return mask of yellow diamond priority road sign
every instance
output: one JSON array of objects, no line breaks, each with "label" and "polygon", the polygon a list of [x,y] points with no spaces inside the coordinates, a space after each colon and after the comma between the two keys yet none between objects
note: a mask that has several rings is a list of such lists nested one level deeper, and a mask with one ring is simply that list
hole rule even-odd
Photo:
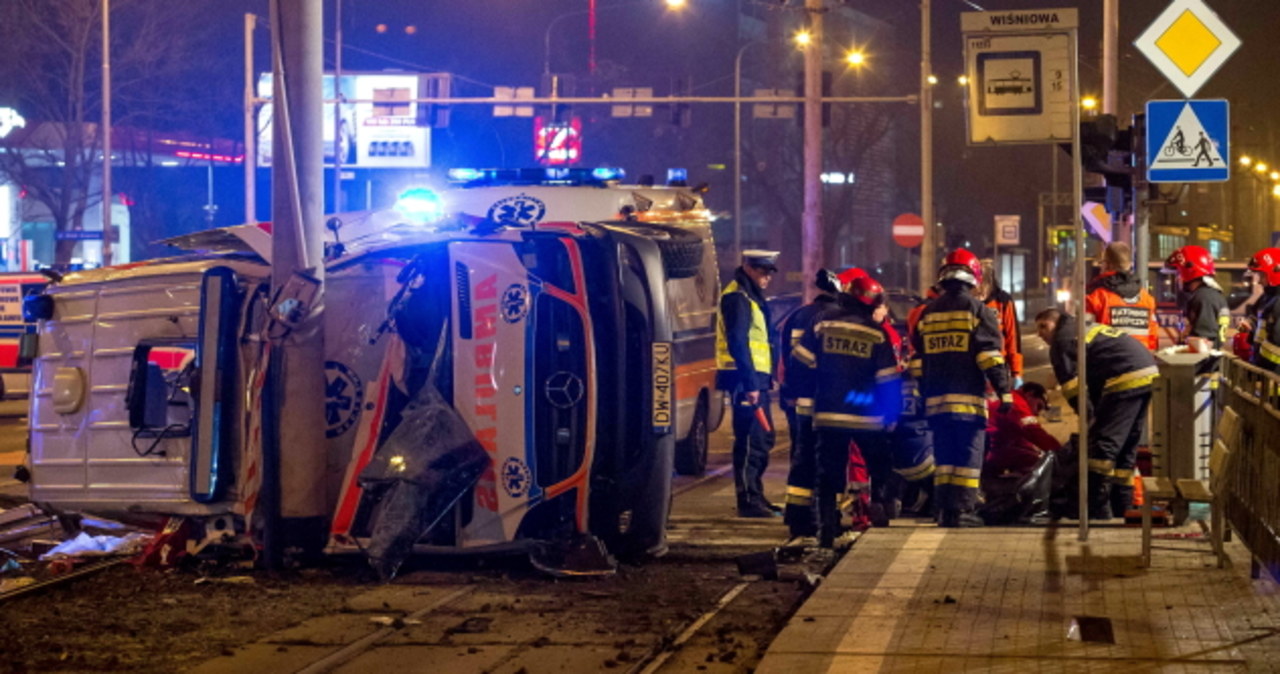
[{"label": "yellow diamond priority road sign", "polygon": [[1174,0],[1133,44],[1189,99],[1197,91],[1240,46],[1241,41],[1202,0]]}]

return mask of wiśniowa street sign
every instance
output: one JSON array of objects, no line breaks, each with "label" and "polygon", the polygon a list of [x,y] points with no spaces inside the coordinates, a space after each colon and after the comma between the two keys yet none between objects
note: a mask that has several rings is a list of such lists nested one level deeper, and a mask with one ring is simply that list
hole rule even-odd
[{"label": "wi\u015bniowa street sign", "polygon": [[1075,46],[1072,32],[1078,25],[1077,9],[1037,9],[1011,11],[962,13],[961,20],[965,43],[969,140],[970,144],[1033,143],[1063,142],[1071,139],[1073,131],[1071,123],[1073,102],[1072,77]]},{"label": "wi\u015bniowa street sign", "polygon": [[1229,105],[1227,100],[1191,100],[1149,101],[1146,106],[1146,138],[1148,177],[1149,182],[1217,182],[1229,180],[1231,169],[1229,147]]},{"label": "wi\u015bniowa street sign", "polygon": [[1174,0],[1141,35],[1134,44],[1153,64],[1158,70],[1188,98],[1192,97],[1199,89],[1240,46],[1242,42],[1202,0]]}]

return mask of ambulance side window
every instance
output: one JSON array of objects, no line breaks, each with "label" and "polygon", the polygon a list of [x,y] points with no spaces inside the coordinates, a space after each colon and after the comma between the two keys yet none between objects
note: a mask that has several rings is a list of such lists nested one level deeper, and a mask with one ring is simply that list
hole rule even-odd
[{"label": "ambulance side window", "polygon": [[134,352],[126,398],[130,424],[135,432],[135,438],[182,437],[190,435],[195,405],[195,393],[198,389],[198,371],[196,367],[196,342],[157,340],[139,343]]}]

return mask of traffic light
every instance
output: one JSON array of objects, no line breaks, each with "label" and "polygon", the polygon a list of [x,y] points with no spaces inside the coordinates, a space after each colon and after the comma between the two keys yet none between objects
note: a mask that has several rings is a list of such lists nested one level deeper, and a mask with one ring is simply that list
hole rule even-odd
[{"label": "traffic light", "polygon": [[[677,103],[672,106],[672,116],[671,120],[672,124],[680,128],[690,128],[692,120],[692,111],[691,106],[687,103]],[[672,87],[673,95],[682,97],[686,97],[692,95],[692,78],[688,77],[680,77],[675,80]]]},{"label": "traffic light", "polygon": [[1115,188],[1127,192],[1132,188],[1133,165],[1133,135],[1131,129],[1120,129],[1114,115],[1104,114],[1097,116],[1094,120],[1081,122],[1081,165],[1085,171],[1102,175],[1108,188]]}]

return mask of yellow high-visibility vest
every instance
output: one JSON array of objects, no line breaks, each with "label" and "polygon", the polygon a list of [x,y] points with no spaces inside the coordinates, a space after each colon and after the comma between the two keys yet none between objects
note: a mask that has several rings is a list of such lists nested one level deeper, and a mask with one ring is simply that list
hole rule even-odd
[{"label": "yellow high-visibility vest", "polygon": [[[772,358],[767,326],[762,308],[735,280],[726,285],[721,298],[733,293],[741,293],[748,301],[751,307],[751,323],[748,334],[748,342],[754,369],[767,375],[772,374]],[[736,362],[729,351],[725,331],[723,316],[717,312],[716,351],[717,370],[733,371],[737,370]]]}]

